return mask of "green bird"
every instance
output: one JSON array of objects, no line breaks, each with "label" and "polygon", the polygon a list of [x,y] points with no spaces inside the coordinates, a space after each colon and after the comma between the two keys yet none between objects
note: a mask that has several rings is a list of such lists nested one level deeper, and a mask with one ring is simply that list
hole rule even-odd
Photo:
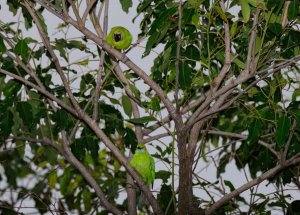
[{"label": "green bird", "polygon": [[125,28],[121,26],[115,26],[117,27],[113,27],[110,32],[106,38],[106,42],[110,45],[117,49],[121,50],[125,50],[126,49],[131,45],[132,41],[132,36],[130,32]]},{"label": "green bird", "polygon": [[154,160],[150,154],[148,152],[144,144],[138,144],[133,157],[131,161],[130,160],[130,165],[137,170],[137,171],[140,175],[144,181],[149,187],[152,185],[155,178],[155,165]]}]

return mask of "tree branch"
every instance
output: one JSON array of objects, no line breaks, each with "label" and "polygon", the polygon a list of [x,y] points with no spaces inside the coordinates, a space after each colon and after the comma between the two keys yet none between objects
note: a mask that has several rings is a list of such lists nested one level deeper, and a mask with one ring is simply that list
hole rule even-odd
[{"label": "tree branch", "polygon": [[[99,69],[98,69],[96,85],[94,99],[93,120],[98,120],[98,110],[100,95],[100,91],[102,83],[102,74],[104,67],[104,63],[105,53],[103,49],[101,52],[101,53],[99,65]],[[102,3],[105,4],[104,14],[103,29],[103,36],[104,40],[106,38],[108,23],[108,10],[109,2],[110,1],[106,0]]]},{"label": "tree branch", "polygon": [[[33,68],[29,65],[31,64],[26,65],[24,64],[18,55],[13,56],[8,50],[6,53],[6,54],[21,67],[26,71],[28,75],[34,79],[38,86],[45,90],[46,90],[45,86],[43,84],[36,74],[33,70]],[[12,49],[13,51],[15,47],[13,43],[6,37],[0,32],[0,36],[5,40]],[[57,109],[51,100],[48,100],[49,104],[54,111],[57,111]],[[1,28],[0,26],[1,30],[3,30],[2,27]]]},{"label": "tree branch", "polygon": [[64,153],[64,157],[68,160],[68,162],[75,166],[76,168],[95,191],[97,195],[101,202],[101,206],[102,204],[106,209],[114,214],[122,215],[124,213],[121,211],[109,202],[106,198],[104,194],[96,181],[91,175],[83,164],[81,164],[73,154],[69,146],[70,144],[69,140],[67,139],[66,132],[62,130],[62,140]]},{"label": "tree branch", "polygon": [[125,167],[127,172],[135,179],[138,185],[148,200],[153,209],[155,214],[162,215],[163,213],[160,208],[157,201],[156,200],[149,189],[149,188],[145,183],[137,172],[130,166],[129,162],[118,149],[98,126],[95,121],[94,121],[86,115],[82,115],[82,120],[94,131],[98,138],[102,140],[105,145],[110,149],[118,161]]},{"label": "tree branch", "polygon": [[67,0],[70,4],[74,13],[79,27],[82,28],[84,25],[84,23],[80,16],[79,11],[76,7],[75,4],[76,1],[71,0]]},{"label": "tree branch", "polygon": [[[255,45],[256,31],[258,23],[259,9],[254,18],[254,19],[249,45],[250,50],[248,50],[247,61],[248,69],[246,65],[246,69],[234,80],[229,84],[224,86],[218,90],[213,86],[213,89],[209,91],[205,101],[201,105],[193,114],[189,119],[185,127],[186,130],[190,129],[192,125],[199,121],[200,115],[202,113],[206,115],[208,114],[203,112],[207,106],[211,104],[217,97],[222,96],[222,100],[226,100],[225,94],[229,95],[229,91],[233,89],[238,85],[243,83],[253,76],[253,72],[250,74],[250,66],[253,47]],[[230,68],[229,58],[230,56],[230,39],[229,41],[230,36],[228,24],[224,21],[225,35],[226,33],[225,40],[225,50],[226,54],[225,63],[222,69],[220,74],[217,78],[215,84],[218,86],[221,82]],[[208,112],[216,112],[209,109]],[[221,1],[221,7],[225,8],[224,7]]]},{"label": "tree branch", "polygon": [[72,153],[69,146],[69,142],[66,137],[66,134],[63,130],[62,135],[62,139],[63,147],[54,142],[47,138],[39,139],[28,137],[23,136],[19,137],[13,137],[13,139],[26,141],[30,143],[40,143],[46,146],[50,146],[54,148],[56,150],[72,165],[81,173],[84,178],[88,183],[95,191],[101,202],[100,203],[105,209],[114,214],[122,215],[123,213],[116,207],[109,202],[108,201],[105,196],[98,184],[86,168],[86,167],[82,165]]},{"label": "tree branch", "polygon": [[295,132],[297,125],[297,121],[294,119],[293,121],[292,128],[291,128],[289,136],[284,148],[284,149],[283,153],[282,151],[281,162],[283,161],[284,162],[286,160],[288,152],[292,139],[293,136]]},{"label": "tree branch", "polygon": [[[214,95],[220,86],[229,70],[230,70],[231,65],[230,52],[231,54],[230,47],[230,33],[229,26],[227,22],[223,21],[225,36],[225,61],[223,66],[219,74],[215,79],[213,82],[212,87],[207,93],[204,93],[206,99]],[[201,129],[205,122],[201,121],[203,122],[198,122],[193,125],[191,129],[191,133],[189,141],[189,150],[190,156],[194,156],[195,151],[199,136],[199,130]],[[226,9],[223,0],[219,2],[224,13],[226,13]],[[210,110],[207,108],[202,110],[205,111],[203,112]],[[214,105],[216,109],[217,104],[214,104]],[[222,100],[225,99],[224,97]],[[200,109],[201,111],[201,106]]]},{"label": "tree branch", "polygon": [[152,141],[157,140],[164,137],[170,136],[170,134],[168,133],[161,133],[163,134],[154,135],[156,136],[148,137],[148,138],[143,140],[143,143],[147,143]]},{"label": "tree branch", "polygon": [[[89,3],[87,0],[87,6],[82,17],[82,21],[84,25],[85,25],[88,14],[89,16],[90,11],[96,2],[96,0],[91,0]],[[107,4],[105,3],[108,1],[104,2],[104,4]]]},{"label": "tree branch", "polygon": [[258,20],[260,12],[260,9],[257,9],[257,11],[254,17],[253,25],[252,27],[251,34],[248,46],[248,50],[246,62],[245,71],[247,73],[253,74],[255,72],[256,68],[254,68],[255,64],[254,57],[255,45],[256,36],[256,32],[258,24]]},{"label": "tree branch", "polygon": [[178,20],[178,33],[177,38],[178,36],[177,43],[176,55],[175,68],[176,72],[175,87],[174,95],[176,107],[176,111],[179,115],[180,114],[180,110],[179,97],[179,82],[180,66],[181,56],[180,54],[181,46],[182,22],[182,0],[179,1],[178,12],[179,15]]},{"label": "tree branch", "polygon": [[55,53],[53,50],[49,40],[48,39],[37,17],[36,16],[35,12],[31,7],[28,1],[29,0],[22,0],[24,1],[24,5],[30,14],[36,25],[40,34],[41,38],[45,45],[48,51],[52,58],[52,60],[55,65],[57,71],[63,83],[65,89],[71,101],[73,106],[74,106],[76,111],[80,114],[81,110],[71,90],[67,80],[63,72],[63,70]]},{"label": "tree branch", "polygon": [[78,118],[79,118],[78,114],[75,109],[69,106],[61,100],[56,97],[52,94],[50,93],[46,90],[40,87],[25,79],[13,73],[7,71],[0,68],[0,73],[7,75],[19,81],[25,85],[26,85],[36,90],[42,94],[43,95],[55,102],[60,106],[73,115]]},{"label": "tree branch", "polygon": [[176,110],[171,102],[167,97],[164,92],[159,85],[152,80],[143,70],[134,63],[123,53],[122,53],[108,45],[103,38],[100,38],[95,34],[85,27],[82,27],[78,25],[78,23],[69,16],[67,17],[63,16],[56,11],[51,7],[48,6],[50,5],[45,4],[44,0],[37,0],[37,2],[43,6],[52,13],[60,18],[67,23],[71,24],[72,25],[76,28],[88,38],[93,41],[98,45],[100,46],[111,55],[115,57],[135,72],[140,78],[144,80],[147,85],[155,92],[164,104],[170,115],[174,120],[176,122],[182,127],[183,127],[183,123],[181,118],[179,114],[176,113]]},{"label": "tree branch", "polygon": [[0,68],[0,72],[13,78],[21,82],[26,85],[31,87],[35,89],[47,97],[56,102],[67,111],[73,115],[77,118],[80,118],[94,131],[98,138],[102,140],[105,145],[110,149],[116,158],[126,169],[136,181],[148,200],[156,214],[161,215],[163,214],[156,200],[147,186],[136,171],[130,166],[128,161],[121,153],[118,149],[110,140],[102,130],[98,126],[95,121],[94,121],[87,115],[82,112],[80,117],[79,117],[77,111],[67,105],[63,102],[48,92],[44,90],[38,86],[30,82],[25,79],[7,71]]},{"label": "tree branch", "polygon": [[[240,139],[244,140],[248,138],[248,136],[236,133],[220,131],[216,130],[205,130],[201,132],[204,132],[210,134],[221,136],[231,137]],[[279,153],[274,149],[274,148],[272,144],[269,144],[261,140],[258,140],[258,143],[266,148],[274,154],[279,161],[280,159]]]},{"label": "tree branch", "polygon": [[247,183],[238,188],[232,192],[228,194],[227,194],[219,200],[214,203],[210,208],[206,210],[205,215],[212,215],[218,209],[223,205],[232,199],[238,196],[243,192],[254,186],[259,184],[265,180],[270,178],[274,176],[281,171],[289,167],[300,163],[300,158],[298,157],[292,157],[292,158],[286,161],[282,164],[280,164],[267,171],[258,177]]},{"label": "tree branch", "polygon": [[[185,127],[187,127],[184,129],[187,129],[194,124],[203,119],[219,112],[225,110],[229,107],[240,97],[257,83],[272,74],[286,67],[296,63],[300,60],[300,55],[296,56],[291,59],[284,62],[278,64],[276,67],[272,66],[266,69],[260,70],[262,71],[257,72],[257,74],[261,74],[267,71],[269,71],[264,75],[253,82],[244,90],[242,91],[237,95],[228,101],[221,107],[217,109],[211,110],[205,113],[203,113],[197,116],[198,117],[192,120],[194,121],[188,121],[188,122]],[[232,85],[226,85],[220,90],[215,94],[218,96],[222,93],[226,93],[227,91],[232,89]],[[245,82],[242,80],[247,80],[248,78],[243,76],[239,76],[239,78],[232,82],[234,83],[232,84],[237,86],[239,82],[241,83]],[[214,97],[209,100],[209,101],[213,101]]]}]

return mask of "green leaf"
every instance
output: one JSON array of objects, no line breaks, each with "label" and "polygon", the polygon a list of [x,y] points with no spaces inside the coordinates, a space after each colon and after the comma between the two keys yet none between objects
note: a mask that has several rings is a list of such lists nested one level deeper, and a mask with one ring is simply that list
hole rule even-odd
[{"label": "green leaf", "polygon": [[7,49],[4,43],[4,41],[2,37],[0,37],[0,53],[2,53],[6,52]]},{"label": "green leaf", "polygon": [[192,19],[191,24],[192,24],[198,29],[200,29],[201,25],[200,27],[200,17],[198,12],[196,12],[192,17]]},{"label": "green leaf", "polygon": [[276,35],[276,36],[280,36],[282,31],[282,25],[278,23],[270,23],[269,26],[270,31]]},{"label": "green leaf", "polygon": [[281,148],[284,146],[285,142],[288,137],[291,126],[291,124],[290,120],[287,116],[283,116],[279,118],[275,135],[276,142],[278,147]]},{"label": "green leaf", "polygon": [[241,5],[242,14],[244,22],[247,23],[249,21],[250,17],[250,7],[247,1],[245,0],[239,0],[239,1]]},{"label": "green leaf", "polygon": [[[217,176],[218,178],[221,174],[222,173],[226,172],[225,171],[226,166],[229,162],[231,158],[231,155],[229,154],[225,154],[220,160],[219,164],[217,168]],[[244,145],[246,145],[245,143]]]},{"label": "green leaf", "polygon": [[27,44],[26,40],[20,40],[16,45],[14,49],[15,53],[21,55],[21,56],[25,62],[26,60],[27,62],[29,55],[29,50],[30,50]]},{"label": "green leaf", "polygon": [[25,153],[25,149],[26,145],[25,146],[25,141],[21,140],[15,140],[15,145],[16,143],[17,150],[20,156],[23,157]]},{"label": "green leaf", "polygon": [[159,111],[160,110],[160,106],[159,99],[158,97],[154,97],[153,99],[152,97],[150,104],[150,108],[155,111]]},{"label": "green leaf", "polygon": [[295,109],[291,110],[291,112],[293,116],[296,120],[299,126],[300,126],[300,109]]},{"label": "green leaf", "polygon": [[70,125],[70,117],[68,112],[63,109],[59,109],[59,110],[52,115],[51,114],[51,119],[56,123],[55,125],[59,131],[60,128],[61,129],[65,129],[69,127]]},{"label": "green leaf", "polygon": [[187,0],[188,5],[193,8],[198,9],[200,4],[201,4],[203,0]]},{"label": "green leaf", "polygon": [[67,168],[66,168],[63,174],[61,179],[60,180],[60,191],[63,196],[65,196],[68,194],[66,193],[72,177],[72,169],[73,168],[69,167]]},{"label": "green leaf", "polygon": [[49,149],[45,150],[45,156],[49,164],[50,163],[51,165],[55,165],[56,164],[58,155],[56,150],[52,148],[47,148]]},{"label": "green leaf", "polygon": [[237,21],[233,23],[230,29],[230,38],[233,38],[235,35],[237,31],[237,27],[238,23]]},{"label": "green leaf", "polygon": [[248,0],[248,3],[254,7],[258,7],[257,6],[261,8],[265,8],[265,5],[264,0]]},{"label": "green leaf", "polygon": [[125,130],[126,132],[124,138],[124,140],[126,147],[130,148],[132,153],[134,153],[137,145],[138,143],[137,144],[137,139],[135,133],[131,130],[133,129],[127,128]]},{"label": "green leaf", "polygon": [[82,197],[84,205],[85,210],[84,210],[87,214],[91,209],[91,201],[92,203],[91,192],[86,188],[84,188],[82,193]]},{"label": "green leaf", "polygon": [[231,192],[235,190],[235,188],[231,182],[232,181],[224,180],[224,184],[228,187],[229,187]]},{"label": "green leaf", "polygon": [[122,98],[122,104],[124,111],[128,117],[131,117],[132,113],[132,107],[131,102],[128,96],[123,95]]},{"label": "green leaf", "polygon": [[57,182],[57,172],[55,169],[51,171],[48,177],[49,185],[49,186],[51,189],[55,188],[55,186]]},{"label": "green leaf", "polygon": [[128,13],[130,7],[131,9],[132,6],[132,0],[120,0],[121,5],[124,12]]},{"label": "green leaf", "polygon": [[159,37],[159,32],[154,32],[153,35],[152,33],[148,39],[146,46],[145,51],[143,55],[143,57],[144,57],[150,54],[150,52],[152,48],[153,47],[154,47],[157,42],[157,38]]},{"label": "green leaf", "polygon": [[80,61],[74,62],[74,64],[83,66],[87,66],[89,63],[89,59],[85,59]]},{"label": "green leaf", "polygon": [[171,175],[171,172],[163,170],[161,170],[155,173],[155,178],[158,179],[162,179],[163,183],[167,183],[167,182]]},{"label": "green leaf", "polygon": [[115,109],[113,106],[102,103],[100,103],[99,108],[99,117],[104,120],[105,120],[105,127],[104,131],[108,133],[106,134],[112,134],[116,132],[117,130],[120,134],[121,133],[124,131],[123,121],[123,117],[119,110]]},{"label": "green leaf", "polygon": [[128,121],[134,124],[140,124],[142,125],[149,122],[153,121],[157,121],[157,119],[155,117],[151,116],[146,116],[144,117],[131,119],[129,120]]},{"label": "green leaf", "polygon": [[20,5],[20,0],[7,0],[8,5],[9,7],[9,11],[13,13],[14,17],[17,13],[17,11],[21,4]]},{"label": "green leaf", "polygon": [[257,119],[255,119],[255,121],[251,123],[248,129],[249,133],[247,140],[250,145],[256,142],[258,139],[260,135],[261,131],[262,124],[261,120]]},{"label": "green leaf", "polygon": [[184,55],[185,53],[185,58],[186,56],[189,60],[198,61],[200,60],[200,54],[198,48],[193,45],[190,45],[186,47],[185,51]]},{"label": "green leaf", "polygon": [[33,116],[32,109],[31,105],[27,102],[18,102],[16,105],[16,109],[18,112],[24,124],[30,128],[33,123]]},{"label": "green leaf", "polygon": [[233,61],[239,68],[244,69],[245,67],[245,63],[232,55],[231,54],[231,59],[232,57]]},{"label": "green leaf", "polygon": [[64,58],[67,62],[68,60],[66,53],[67,42],[63,39],[55,39],[55,43],[54,48],[58,50],[60,54],[60,56]]},{"label": "green leaf", "polygon": [[290,21],[296,19],[298,15],[299,11],[299,0],[292,0],[289,6],[288,11],[288,18]]},{"label": "green leaf", "polygon": [[5,76],[0,76],[0,94],[1,94],[5,85]]},{"label": "green leaf", "polygon": [[161,40],[165,40],[166,39],[166,35],[168,31],[171,24],[170,19],[169,21],[168,17],[174,15],[175,12],[176,14],[177,8],[173,7],[169,8],[171,9],[168,9],[161,14],[157,19],[153,21],[150,31],[148,33],[149,37],[147,42],[145,51],[143,55],[143,57],[148,56],[152,48],[154,48],[157,44],[161,42]]},{"label": "green leaf", "polygon": [[48,35],[47,24],[46,26],[44,18],[40,12],[36,10],[35,13],[36,11],[38,22],[39,20],[39,23],[41,26],[46,35]]},{"label": "green leaf", "polygon": [[217,12],[225,23],[226,22],[228,21],[227,18],[226,14],[225,14],[221,8],[222,7],[216,6],[215,7],[215,8]]},{"label": "green leaf", "polygon": [[157,199],[162,210],[165,211],[164,215],[171,215],[175,214],[174,212],[174,201],[177,201],[176,200],[175,198],[173,202],[173,198],[172,200],[173,193],[171,187],[171,186],[164,183],[161,187],[160,191],[157,197]]},{"label": "green leaf", "polygon": [[73,49],[73,48],[81,50],[81,51],[85,49],[86,47],[86,45],[80,41],[74,40],[70,40],[69,42],[68,40],[67,47],[69,49]]},{"label": "green leaf", "polygon": [[135,97],[135,99],[138,99],[139,101],[140,97],[140,92],[135,85],[130,84],[129,86]]},{"label": "green leaf", "polygon": [[85,138],[79,138],[74,140],[72,145],[71,146],[71,150],[75,157],[80,161],[82,161],[83,160],[86,153],[86,144],[87,144],[85,140],[83,139]]},{"label": "green leaf", "polygon": [[83,145],[86,149],[92,156],[92,158],[97,159],[98,157],[99,146],[98,143],[99,140],[98,139],[94,134],[89,128],[85,127],[82,132],[82,136],[81,137],[83,144]]},{"label": "green leaf", "polygon": [[23,16],[25,21],[25,26],[26,30],[30,29],[32,27],[33,21],[33,20],[29,12],[25,6],[23,5],[21,5],[22,13]]},{"label": "green leaf", "polygon": [[17,187],[17,174],[13,168],[13,167],[9,165],[5,165],[4,168],[5,174],[7,179],[6,179],[9,184],[15,188]]},{"label": "green leaf", "polygon": [[192,80],[192,70],[188,65],[186,62],[180,62],[179,69],[179,79],[180,87],[183,89],[185,89],[191,86]]},{"label": "green leaf", "polygon": [[6,110],[3,115],[3,117],[0,121],[0,134],[1,138],[5,138],[8,137],[12,130],[13,123],[13,119],[12,121],[13,116],[10,110]]},{"label": "green leaf", "polygon": [[300,213],[300,200],[294,200],[291,204],[291,208],[290,206],[292,214],[297,215],[299,215]]}]

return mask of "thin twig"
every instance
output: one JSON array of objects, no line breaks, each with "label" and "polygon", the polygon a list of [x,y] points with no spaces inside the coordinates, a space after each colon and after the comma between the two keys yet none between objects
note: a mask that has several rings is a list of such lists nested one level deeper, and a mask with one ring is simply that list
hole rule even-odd
[{"label": "thin twig", "polygon": [[229,201],[239,195],[243,192],[254,186],[259,184],[265,180],[270,178],[272,177],[284,169],[285,169],[291,166],[296,165],[300,163],[300,158],[298,157],[293,156],[293,157],[288,160],[287,160],[282,164],[280,164],[265,172],[256,178],[249,182],[236,189],[232,192],[223,196],[221,199],[214,203],[211,207],[206,210],[205,215],[209,215],[214,214],[216,210]]},{"label": "thin twig", "polygon": [[82,28],[84,25],[83,21],[80,16],[79,12],[79,8],[78,10],[75,4],[76,1],[71,0],[67,0],[70,4],[75,15],[79,28]]},{"label": "thin twig", "polygon": [[[244,140],[248,138],[248,136],[236,133],[222,131],[214,130],[205,130],[202,132],[208,132],[206,133],[211,134],[221,136],[231,137],[240,139]],[[258,140],[258,143],[269,150],[270,151],[275,155],[278,160],[280,159],[279,153],[275,150],[272,144],[269,144],[261,140]]]},{"label": "thin twig", "polygon": [[164,137],[170,136],[170,134],[168,133],[161,133],[163,134],[154,135],[156,136],[148,137],[148,138],[143,140],[143,143],[147,143],[153,141],[153,140],[157,140]]},{"label": "thin twig", "polygon": [[281,158],[283,162],[284,161],[287,159],[288,150],[289,150],[293,135],[294,135],[296,127],[297,127],[297,122],[294,118],[293,122],[292,127],[290,131],[288,139],[285,145],[284,152],[283,150]]},{"label": "thin twig", "polygon": [[[278,66],[274,67],[275,66],[271,66],[271,68],[265,69],[259,72],[257,72],[257,74],[261,73],[263,71],[268,71],[269,69],[269,72],[257,79],[253,82],[244,90],[239,93],[239,94],[228,101],[221,107],[217,109],[211,110],[205,113],[198,115],[198,117],[187,123],[186,128],[187,129],[195,123],[199,122],[198,121],[215,114],[226,109],[231,106],[234,102],[246,92],[254,85],[260,81],[267,77],[273,73],[277,72],[286,67],[297,62],[300,58],[300,56],[295,56],[295,57],[289,60],[282,63]],[[231,85],[226,85],[220,90],[215,94],[218,96],[222,93],[226,93],[227,91],[232,89],[234,87]],[[242,76],[232,82],[234,85],[238,85],[238,83],[242,83],[250,77],[246,77]],[[214,100],[214,98],[211,98],[210,101]]]},{"label": "thin twig", "polygon": [[[104,67],[105,51],[103,50],[102,49],[101,53],[98,71],[97,76],[96,86],[94,100],[93,118],[94,120],[98,120],[99,110],[98,111],[100,95],[100,90],[102,83],[102,75]],[[103,39],[107,38],[106,37],[108,25],[108,10],[109,2],[110,1],[106,0],[102,3],[105,4],[104,14],[103,29]]]},{"label": "thin twig", "polygon": [[[199,121],[199,115],[206,114],[204,111],[218,96],[224,97],[220,100],[224,100],[226,99],[225,94],[230,91],[231,91],[237,86],[242,83],[246,81],[254,75],[248,71],[246,66],[244,71],[234,80],[229,84],[224,86],[218,90],[216,92],[216,89],[210,90],[206,98],[206,99],[201,105],[193,114],[189,119],[186,125],[186,130],[190,129],[192,125]],[[217,76],[217,81],[214,85],[218,86],[221,82],[230,68],[229,58],[230,56],[230,42],[229,38],[230,38],[229,28],[228,23],[224,22],[225,33],[226,35],[225,40],[226,38],[225,45],[226,55],[227,55],[225,63],[222,69],[222,74],[221,72],[218,78]],[[247,58],[249,58],[248,64],[249,70],[250,68],[250,62],[252,54],[252,51],[254,44],[256,36],[256,30],[258,23],[259,9],[254,18],[253,26],[252,31],[251,37],[249,42],[249,46],[250,50],[248,50],[248,54]],[[221,7],[225,8],[224,7],[224,6],[221,1]],[[208,112],[214,111],[210,109]],[[226,94],[230,96],[230,93]]]},{"label": "thin twig", "polygon": [[84,25],[85,25],[88,14],[89,16],[90,11],[94,5],[96,1],[97,0],[91,0],[89,3],[87,0],[87,6],[82,17],[82,21]]},{"label": "thin twig", "polygon": [[62,81],[65,89],[71,101],[77,112],[81,112],[80,108],[71,90],[67,80],[64,74],[63,70],[57,57],[51,45],[49,40],[44,31],[37,17],[36,16],[35,12],[31,7],[28,1],[26,0],[24,0],[25,4],[24,5],[30,14],[33,20],[34,20],[40,34],[41,38],[43,41],[48,51],[52,58],[52,61],[54,64],[58,73],[59,74]]},{"label": "thin twig", "polygon": [[50,93],[46,90],[40,87],[25,79],[13,73],[7,71],[0,68],[0,73],[7,75],[19,81],[25,85],[26,85],[36,90],[42,94],[43,95],[55,102],[60,106],[73,115],[78,118],[79,117],[78,114],[74,108],[69,106],[61,100],[56,97],[52,94]]},{"label": "thin twig", "polygon": [[89,39],[93,41],[98,45],[100,46],[111,55],[113,56],[129,67],[133,71],[142,79],[143,79],[146,84],[156,93],[163,103],[168,111],[170,115],[174,120],[176,122],[182,127],[183,125],[182,119],[181,119],[180,115],[176,113],[176,109],[174,107],[172,103],[167,97],[165,93],[159,85],[149,77],[145,71],[144,71],[132,61],[123,53],[122,53],[108,45],[103,38],[100,38],[95,34],[91,31],[85,27],[83,27],[79,26],[77,22],[73,19],[70,17],[65,17],[58,13],[52,8],[45,4],[44,0],[36,0],[36,1],[44,6],[48,10],[55,15],[56,15],[64,21],[72,25],[79,30]]},{"label": "thin twig", "polygon": [[176,58],[175,67],[176,71],[175,88],[174,95],[176,107],[177,114],[180,114],[180,110],[179,97],[179,83],[180,69],[181,53],[180,55],[181,46],[182,22],[182,0],[179,1],[178,10],[178,15],[179,13],[178,22],[178,33],[177,37],[178,37],[177,41]]},{"label": "thin twig", "polygon": [[[25,65],[22,61],[18,55],[14,56],[9,52],[7,50],[6,54],[14,61],[20,66],[34,79],[38,86],[45,90],[46,89],[42,82],[41,81],[33,70],[33,69],[30,65],[30,64]],[[13,51],[15,47],[13,43],[6,37],[0,32],[0,36],[5,40],[12,49]],[[54,111],[57,111],[57,109],[51,100],[48,100],[49,104]],[[1,26],[0,28],[2,29]]]}]

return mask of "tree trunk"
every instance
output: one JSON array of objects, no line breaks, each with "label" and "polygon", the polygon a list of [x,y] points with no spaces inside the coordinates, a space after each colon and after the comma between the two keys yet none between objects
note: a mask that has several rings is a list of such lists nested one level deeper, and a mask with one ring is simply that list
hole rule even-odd
[{"label": "tree trunk", "polygon": [[181,215],[188,215],[189,213],[189,205],[192,200],[189,193],[191,188],[191,184],[192,180],[190,166],[190,160],[188,156],[187,145],[185,141],[186,140],[186,136],[182,132],[178,131],[177,142],[178,140],[179,160],[179,186],[178,207],[178,214]]}]

